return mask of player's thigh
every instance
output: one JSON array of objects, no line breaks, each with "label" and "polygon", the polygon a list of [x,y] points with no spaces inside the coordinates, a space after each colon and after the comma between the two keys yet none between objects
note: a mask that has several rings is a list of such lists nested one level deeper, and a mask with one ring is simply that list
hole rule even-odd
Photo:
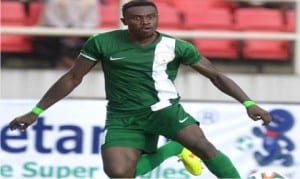
[{"label": "player's thigh", "polygon": [[136,164],[137,161],[141,154],[141,151],[137,149],[133,148],[125,147],[110,147],[101,151],[102,153],[103,164],[104,170],[108,176],[113,177],[133,177],[135,172]]},{"label": "player's thigh", "polygon": [[137,129],[133,128],[129,126],[121,128],[112,128],[108,127],[104,133],[105,134],[102,138],[102,142],[101,149],[104,150],[108,148],[115,147],[125,147],[138,149],[146,153],[151,153],[156,151],[157,147],[158,139],[158,135],[149,133],[144,131],[145,130]]},{"label": "player's thigh", "polygon": [[184,146],[191,150],[195,153],[204,158],[208,158],[215,155],[218,151],[216,149],[206,137],[204,133],[200,127],[199,128],[198,122],[195,118],[185,111],[183,107],[178,103],[159,111],[155,112],[153,116],[152,124],[149,125],[154,132],[155,130],[161,134],[180,143]]},{"label": "player's thigh", "polygon": [[178,132],[175,137],[174,140],[175,140],[192,151],[200,157],[204,159],[206,158],[210,158],[216,155],[218,152],[214,145],[207,139],[203,131],[198,125],[194,124],[195,125],[191,125],[179,131]]},{"label": "player's thigh", "polygon": [[185,128],[177,132],[174,139],[179,142],[186,146],[191,147],[193,147],[199,145],[205,145],[208,141],[203,131],[197,124],[193,124],[193,125],[188,126]]},{"label": "player's thigh", "polygon": [[157,112],[157,114],[155,120],[159,121],[158,122],[158,125],[154,125],[158,130],[159,128],[161,132],[168,137],[181,143],[191,147],[197,145],[207,144],[209,142],[208,141],[202,130],[199,126],[198,122],[195,118],[185,111],[181,104],[177,103],[169,107]]},{"label": "player's thigh", "polygon": [[132,178],[135,173],[136,164],[137,160],[140,156],[141,152],[152,152],[156,151],[157,142],[159,137],[156,135],[146,133],[142,130],[138,130],[127,126],[127,128],[123,127],[124,128],[117,128],[111,127],[113,128],[108,127],[104,133],[101,149],[102,153],[103,162],[104,170],[107,175],[112,178]]}]

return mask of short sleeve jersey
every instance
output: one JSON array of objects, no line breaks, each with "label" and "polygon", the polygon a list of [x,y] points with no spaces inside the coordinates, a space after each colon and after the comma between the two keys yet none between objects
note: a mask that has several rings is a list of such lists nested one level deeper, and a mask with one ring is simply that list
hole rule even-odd
[{"label": "short sleeve jersey", "polygon": [[89,60],[96,61],[101,61],[102,66],[105,78],[105,87],[106,97],[108,101],[108,110],[126,111],[146,109],[150,107],[153,112],[171,105],[172,101],[179,100],[179,95],[175,87],[174,83],[180,64],[189,65],[194,64],[201,60],[201,56],[198,51],[191,43],[181,40],[160,33],[158,38],[150,44],[142,46],[132,41],[128,38],[128,30],[117,30],[113,31],[94,35],[87,40],[80,53],[84,57]]}]

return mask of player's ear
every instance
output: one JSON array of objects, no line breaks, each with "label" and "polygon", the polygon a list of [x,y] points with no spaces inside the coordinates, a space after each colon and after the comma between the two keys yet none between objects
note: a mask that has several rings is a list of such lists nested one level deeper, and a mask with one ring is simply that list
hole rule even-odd
[{"label": "player's ear", "polygon": [[125,19],[126,18],[120,18],[120,19],[123,24],[123,25],[127,25],[127,23]]}]

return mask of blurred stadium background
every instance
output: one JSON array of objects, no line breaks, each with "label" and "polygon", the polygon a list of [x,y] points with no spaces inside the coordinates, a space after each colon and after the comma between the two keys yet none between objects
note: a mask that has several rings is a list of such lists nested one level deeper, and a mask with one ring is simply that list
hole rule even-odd
[{"label": "blurred stadium background", "polygon": [[[160,17],[160,31],[191,42],[198,48],[201,53],[212,61],[216,67],[234,80],[255,100],[262,104],[266,109],[275,111],[276,117],[288,121],[289,129],[283,132],[291,143],[289,147],[282,145],[281,150],[286,153],[290,160],[284,164],[275,161],[269,165],[260,165],[252,154],[257,151],[262,151],[262,140],[251,131],[262,126],[247,119],[243,106],[219,91],[208,81],[189,68],[182,67],[177,79],[176,84],[184,102],[184,107],[200,121],[207,134],[220,149],[229,155],[236,164],[243,177],[255,172],[272,170],[285,175],[287,179],[299,179],[300,175],[299,169],[300,153],[297,146],[300,142],[297,137],[300,127],[297,121],[300,117],[300,0],[154,0],[158,5]],[[0,178],[106,178],[98,155],[99,141],[103,132],[105,117],[105,101],[96,99],[105,99],[104,80],[101,66],[97,66],[86,77],[80,86],[69,95],[67,100],[62,101],[42,115],[38,123],[24,135],[8,129],[8,122],[16,115],[28,111],[45,92],[67,69],[55,66],[54,59],[40,55],[35,43],[37,38],[56,37],[87,37],[93,34],[125,27],[120,24],[120,6],[128,0],[99,0],[99,25],[92,29],[70,28],[53,28],[38,25],[41,13],[44,9],[44,0],[1,0],[1,44],[0,131],[1,135],[0,170]],[[170,159],[163,165],[141,178],[170,178],[174,177],[197,178],[189,175],[175,159]],[[201,178],[213,178],[206,168]]]},{"label": "blurred stadium background", "polygon": [[[266,102],[300,102],[300,59],[299,55],[300,49],[299,0],[225,0],[221,1],[213,0],[187,0],[183,1],[167,0],[155,0],[160,11],[160,25],[159,30],[194,43],[201,53],[207,57],[222,71],[239,83],[253,99]],[[99,11],[99,26],[95,29],[57,28],[42,27],[37,25],[43,6],[43,1],[32,0],[26,5],[26,1],[8,0],[1,0],[1,99],[22,98],[39,98],[44,92],[66,69],[56,69],[49,60],[41,59],[34,48],[34,38],[52,36],[58,37],[69,36],[76,36],[87,37],[95,33],[102,32],[118,28],[124,28],[120,24],[119,17],[120,5],[126,1],[112,0],[100,0]],[[183,99],[223,101],[228,101],[232,100],[218,91],[206,81],[187,68],[183,68],[176,83]],[[103,81],[101,67],[97,67],[86,78],[82,85],[68,97],[99,98],[104,98]]]}]

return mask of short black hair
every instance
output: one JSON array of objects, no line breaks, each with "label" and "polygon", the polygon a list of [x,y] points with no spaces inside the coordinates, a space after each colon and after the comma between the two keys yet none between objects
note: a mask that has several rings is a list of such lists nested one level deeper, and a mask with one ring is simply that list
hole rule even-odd
[{"label": "short black hair", "polygon": [[142,6],[153,6],[157,11],[157,5],[156,7],[155,3],[152,2],[147,0],[131,0],[133,1],[129,1],[129,2],[124,4],[122,7],[122,13],[123,17],[124,17],[126,10],[131,7]]}]

